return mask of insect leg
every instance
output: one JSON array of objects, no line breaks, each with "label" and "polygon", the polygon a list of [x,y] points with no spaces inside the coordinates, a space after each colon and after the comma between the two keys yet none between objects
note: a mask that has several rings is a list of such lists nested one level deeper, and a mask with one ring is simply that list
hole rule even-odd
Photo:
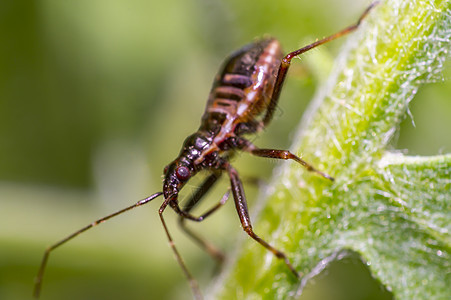
[{"label": "insect leg", "polygon": [[271,120],[284,82],[286,77],[286,75],[291,63],[291,60],[295,57],[304,53],[316,47],[336,39],[352,32],[357,29],[360,25],[363,19],[367,16],[371,9],[379,3],[377,0],[368,7],[366,9],[355,24],[347,27],[344,29],[336,33],[315,42],[302,48],[287,54],[282,60],[279,68],[278,73],[269,105],[266,114],[262,120],[265,127]]},{"label": "insect leg", "polygon": [[262,157],[288,160],[289,159],[293,160],[297,162],[306,168],[309,172],[314,172],[329,180],[334,181],[334,178],[327,174],[323,172],[318,170],[310,164],[303,160],[299,157],[291,153],[290,151],[286,150],[266,149],[262,149],[256,148],[254,149],[249,151],[251,154]]},{"label": "insect leg", "polygon": [[225,203],[228,197],[228,192],[219,203],[209,210],[204,214],[199,217],[196,217],[182,210],[178,205],[177,196],[166,199],[159,209],[159,215],[162,223],[170,245],[175,255],[177,260],[190,284],[191,288],[196,299],[202,299],[202,295],[199,288],[197,282],[191,274],[188,269],[177,249],[171,235],[170,234],[167,226],[163,216],[163,213],[166,208],[168,204],[174,209],[174,211],[182,217],[190,220],[199,222],[203,220],[220,207]]},{"label": "insect leg", "polygon": [[112,218],[136,207],[141,206],[151,201],[161,195],[163,193],[158,192],[134,204],[116,212],[97,220],[77,231],[68,236],[60,241],[52,245],[46,249],[39,269],[38,274],[35,280],[34,292],[33,293],[35,299],[39,298],[41,288],[45,269],[50,253],[57,248],[62,245],[74,238],[80,234]]},{"label": "insect leg", "polygon": [[223,205],[225,204],[225,203],[228,199],[229,192],[226,192],[226,193],[218,203],[203,214],[201,216],[197,217],[181,209],[176,201],[171,201],[169,204],[179,216],[185,219],[192,220],[190,221],[200,222],[204,220]]},{"label": "insect leg", "polygon": [[170,234],[167,226],[163,216],[163,213],[168,204],[173,202],[177,202],[177,200],[173,198],[167,198],[159,208],[159,215],[162,223],[169,242],[169,244],[173,251],[175,255],[176,259],[183,271],[185,275],[188,280],[193,293],[195,298],[199,300],[203,298],[201,293],[197,282],[191,274],[185,264],[180,254],[177,249],[173,240]]},{"label": "insect leg", "polygon": [[252,238],[271,252],[278,258],[283,260],[294,276],[299,277],[299,275],[285,254],[272,246],[257,235],[253,231],[248,211],[247,204],[243,187],[237,172],[230,164],[226,164],[225,166],[227,170],[230,177],[232,189],[234,199],[236,208],[242,225],[243,230]]},{"label": "insect leg", "polygon": [[215,184],[222,174],[218,172],[215,172],[208,176],[200,186],[196,193],[190,197],[187,203],[183,209],[184,212],[190,212],[210,189]]},{"label": "insect leg", "polygon": [[309,171],[314,172],[329,180],[334,181],[334,178],[327,174],[317,169],[310,164],[303,160],[299,157],[293,154],[289,150],[266,149],[261,149],[257,147],[249,141],[243,138],[237,138],[236,143],[237,147],[254,155],[261,157],[280,159],[288,160],[289,159],[293,160],[297,162],[303,166]]},{"label": "insect leg", "polygon": [[[215,259],[220,263],[222,263],[224,259],[223,253],[216,247],[204,239],[187,227],[185,221],[186,217],[180,214],[179,219],[179,224],[184,232],[191,238],[202,248],[211,256]],[[217,181],[221,175],[221,173],[213,173],[205,180],[195,194],[189,199],[187,204],[182,212],[189,213],[194,206],[198,203],[209,190]],[[221,200],[220,202],[201,216],[203,220],[209,215],[220,207],[224,204],[228,197],[228,192]]]}]

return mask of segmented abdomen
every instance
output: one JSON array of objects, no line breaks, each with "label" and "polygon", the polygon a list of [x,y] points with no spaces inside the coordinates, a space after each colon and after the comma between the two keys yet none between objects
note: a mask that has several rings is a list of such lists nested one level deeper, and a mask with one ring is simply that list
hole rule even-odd
[{"label": "segmented abdomen", "polygon": [[233,53],[225,63],[222,70],[217,76],[213,85],[202,121],[201,128],[217,134],[221,131],[223,136],[234,128],[239,122],[247,122],[253,120],[266,108],[269,103],[280,62],[283,56],[279,42],[274,39],[264,39],[248,45]]}]

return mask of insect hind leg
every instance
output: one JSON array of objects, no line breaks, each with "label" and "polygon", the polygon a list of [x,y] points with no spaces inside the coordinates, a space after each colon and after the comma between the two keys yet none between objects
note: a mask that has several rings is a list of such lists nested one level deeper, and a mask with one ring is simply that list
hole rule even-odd
[{"label": "insect hind leg", "polygon": [[263,119],[263,124],[266,126],[271,120],[273,116],[280,94],[282,88],[289,68],[291,64],[291,60],[295,57],[304,53],[316,47],[324,44],[339,38],[348,34],[356,30],[360,25],[363,20],[375,6],[379,4],[379,1],[375,1],[371,4],[370,4],[362,14],[356,23],[347,27],[340,31],[327,37],[310,44],[304,47],[289,53],[283,58],[280,64],[273,91],[270,102],[267,109],[266,113]]}]

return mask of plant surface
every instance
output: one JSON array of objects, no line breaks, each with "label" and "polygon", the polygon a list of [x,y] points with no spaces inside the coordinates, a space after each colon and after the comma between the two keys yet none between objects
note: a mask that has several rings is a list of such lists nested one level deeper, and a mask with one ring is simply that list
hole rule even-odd
[{"label": "plant surface", "polygon": [[307,171],[294,163],[284,163],[265,192],[266,200],[254,225],[255,231],[276,247],[285,251],[295,266],[304,276],[301,282],[296,280],[282,262],[252,240],[245,241],[236,258],[215,289],[215,297],[219,299],[283,299],[300,296],[307,280],[318,273],[333,258],[338,258],[343,249],[350,249],[359,253],[377,279],[399,299],[445,299],[451,296],[450,280],[451,154],[428,157],[413,157],[389,150],[390,142],[408,113],[408,106],[422,84],[440,80],[444,62],[449,55],[451,31],[451,3],[445,0],[421,1],[392,0],[381,3],[370,15],[361,28],[350,37],[330,79],[318,94],[304,118],[292,149],[318,168],[335,177],[333,183]]}]

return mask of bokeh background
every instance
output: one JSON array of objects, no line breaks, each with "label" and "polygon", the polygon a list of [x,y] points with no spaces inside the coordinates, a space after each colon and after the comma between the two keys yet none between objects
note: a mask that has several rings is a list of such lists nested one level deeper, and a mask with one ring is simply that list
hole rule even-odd
[{"label": "bokeh background", "polygon": [[[370,1],[246,0],[195,0],[61,1],[52,0],[32,1],[0,1],[0,299],[30,299],[35,276],[45,247],[96,219],[133,203],[161,189],[161,176],[164,166],[176,156],[185,137],[197,129],[213,79],[223,59],[231,52],[259,36],[268,35],[278,37],[288,52],[353,23]],[[189,287],[169,247],[157,215],[160,200],[103,224],[57,250],[51,255],[43,286],[42,299],[186,299],[191,296]],[[451,151],[451,104],[450,63],[443,73],[444,80],[423,87],[410,106],[416,128],[409,117],[404,122],[392,147],[414,155],[434,155]],[[256,144],[264,147],[287,148],[299,118],[317,88],[326,77],[344,39],[307,53],[292,66],[273,124],[256,140]],[[342,293],[349,299],[378,299],[374,284],[359,281],[363,276],[357,275],[348,283],[342,279],[367,272],[342,267],[336,277],[326,276],[306,293],[304,299],[311,299],[328,289],[336,297]],[[233,205],[229,204],[210,219],[195,227],[227,253],[233,253],[236,241],[244,237]],[[168,210],[166,217],[180,251],[203,288],[211,284],[215,264],[206,254],[179,232],[174,214]],[[276,162],[241,155],[234,161],[243,177],[268,179]],[[227,187],[225,180],[208,197],[207,206],[214,204]],[[251,208],[255,202],[258,186],[245,184]],[[192,194],[201,179],[195,179],[185,190],[186,195]]]}]

